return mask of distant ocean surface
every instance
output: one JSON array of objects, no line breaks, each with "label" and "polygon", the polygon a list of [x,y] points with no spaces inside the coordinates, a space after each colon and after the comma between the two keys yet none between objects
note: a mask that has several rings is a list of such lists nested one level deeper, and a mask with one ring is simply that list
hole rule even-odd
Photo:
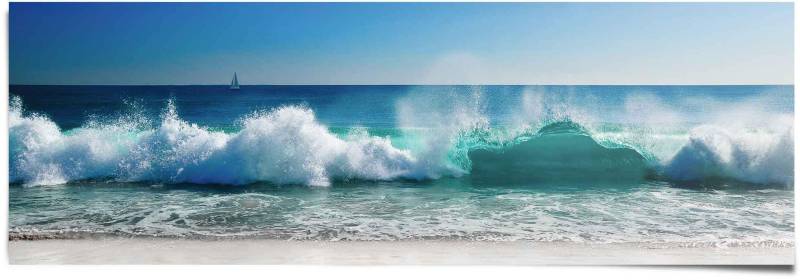
[{"label": "distant ocean surface", "polygon": [[793,86],[245,86],[235,92],[224,86],[11,86],[9,115],[10,165],[10,238],[65,238],[95,236],[146,236],[204,238],[262,238],[304,240],[392,240],[425,239],[667,244],[677,246],[794,246]]}]

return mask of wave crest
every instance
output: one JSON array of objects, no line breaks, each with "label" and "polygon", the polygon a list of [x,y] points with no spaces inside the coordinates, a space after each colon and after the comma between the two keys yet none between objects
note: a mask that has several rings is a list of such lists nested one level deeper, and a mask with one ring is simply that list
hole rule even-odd
[{"label": "wave crest", "polygon": [[315,186],[329,186],[332,179],[347,179],[388,180],[400,177],[419,177],[412,172],[416,161],[409,151],[394,148],[388,138],[372,137],[364,133],[355,133],[343,140],[330,133],[327,128],[319,123],[310,109],[296,106],[288,106],[256,114],[245,119],[241,131],[231,134],[217,132],[180,120],[174,105],[171,101],[158,128],[141,131],[116,129],[125,125],[108,125],[91,128],[81,128],[63,134],[55,123],[43,116],[35,114],[24,116],[20,102],[16,101],[10,112],[11,181],[32,185],[53,185],[81,179],[108,178],[120,181],[147,181],[232,184],[236,185],[265,181],[281,184],[303,184]]},{"label": "wave crest", "polygon": [[[653,174],[670,181],[736,180],[760,184],[793,184],[793,128],[780,133],[766,131],[749,131],[734,133],[719,127],[705,125],[695,128],[686,136],[669,136],[669,147],[680,141],[671,153],[652,153],[661,141],[642,146],[607,134],[630,132],[597,132],[573,121],[548,119],[526,129],[491,128],[479,110],[453,109],[447,114],[429,112],[451,103],[443,101],[418,111],[416,99],[399,105],[403,127],[409,127],[433,118],[436,128],[419,130],[400,128],[401,134],[396,138],[370,136],[365,129],[353,129],[346,135],[336,135],[317,120],[312,110],[302,106],[285,106],[252,114],[242,119],[240,131],[225,133],[181,120],[172,100],[168,103],[159,123],[152,127],[144,127],[140,118],[125,117],[105,123],[93,122],[82,127],[64,132],[44,115],[24,112],[21,99],[14,97],[9,111],[10,180],[28,185],[52,185],[87,179],[240,185],[263,181],[279,184],[301,184],[315,186],[330,186],[334,180],[352,180],[436,179],[445,176],[459,177],[465,175],[475,179],[519,179],[524,181],[583,180],[593,181],[604,178],[641,180]],[[638,133],[638,139],[657,137],[647,133]],[[403,142],[398,148],[393,141]]]},{"label": "wave crest", "polygon": [[692,181],[730,178],[747,182],[767,184],[772,183],[785,184],[789,185],[793,183],[794,162],[793,131],[792,127],[783,133],[754,132],[734,134],[718,127],[708,126],[702,126],[691,130],[689,142],[680,149],[664,168],[664,174],[675,180]]},{"label": "wave crest", "polygon": [[645,159],[633,149],[625,148],[608,148],[600,145],[580,126],[572,122],[557,122],[541,128],[534,136],[515,141],[513,145],[501,148],[482,148],[474,149],[469,152],[469,157],[472,162],[472,174],[473,178],[494,182],[535,182],[603,180],[640,180],[645,178],[647,171]]}]

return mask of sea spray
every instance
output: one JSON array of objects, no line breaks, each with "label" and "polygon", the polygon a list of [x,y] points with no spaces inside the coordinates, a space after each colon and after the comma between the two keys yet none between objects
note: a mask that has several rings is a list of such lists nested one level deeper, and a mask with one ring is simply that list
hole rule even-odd
[{"label": "sea spray", "polygon": [[[11,86],[10,90],[26,100],[13,99],[9,117],[10,148],[9,233],[11,239],[110,237],[264,238],[287,240],[476,240],[638,244],[648,247],[794,247],[794,200],[793,179],[793,86],[768,86],[586,86],[249,86],[234,93],[221,86]],[[66,183],[64,187],[22,187]],[[695,172],[705,165],[715,172]]]},{"label": "sea spray", "polygon": [[693,181],[712,178],[720,179],[729,178],[756,183],[780,183],[789,185],[793,183],[793,132],[789,130],[782,134],[776,134],[761,132],[741,132],[734,134],[718,127],[708,126],[701,126],[692,130],[688,144],[681,148],[664,169],[666,175],[672,179],[688,181]]},{"label": "sea spray", "polygon": [[[119,165],[120,179],[126,181],[205,182],[207,176],[217,176],[224,174],[224,170],[206,170],[206,172],[197,172],[197,169],[204,165],[212,154],[226,146],[230,136],[221,132],[212,132],[207,129],[180,119],[173,101],[169,100],[161,122],[155,129],[146,130],[140,133],[136,142],[131,148],[130,155],[123,158]],[[236,180],[229,183],[235,184]]]},{"label": "sea spray", "polygon": [[38,114],[23,116],[21,101],[17,101],[11,111],[10,129],[12,152],[10,156],[12,164],[11,181],[32,185],[50,185],[91,178],[111,178],[118,181],[143,181],[234,184],[235,185],[266,181],[282,184],[303,184],[317,186],[329,186],[332,178],[341,179],[388,180],[403,176],[414,176],[411,170],[415,161],[409,152],[394,148],[389,139],[359,134],[343,140],[330,133],[326,127],[318,123],[310,109],[296,106],[288,106],[257,114],[246,118],[240,131],[230,134],[215,132],[179,119],[174,103],[170,101],[159,125],[155,128],[136,132],[116,129],[125,125],[80,128],[63,134],[52,121]]},{"label": "sea spray", "polygon": [[[483,167],[503,164],[476,157],[471,153],[481,150],[512,154],[523,145],[536,156],[536,145],[525,144],[538,138],[547,125],[562,123],[579,125],[581,136],[606,150],[631,149],[645,160],[647,173],[668,181],[732,180],[762,184],[793,184],[793,134],[791,114],[763,112],[753,115],[774,120],[770,126],[759,129],[728,125],[718,122],[696,125],[688,134],[670,110],[678,110],[656,97],[641,93],[627,98],[621,117],[630,121],[618,124],[598,122],[602,117],[573,98],[556,98],[537,91],[527,91],[521,97],[513,125],[492,125],[485,95],[479,86],[468,92],[454,92],[433,97],[424,92],[408,94],[396,102],[397,128],[401,133],[380,137],[370,135],[368,129],[351,129],[350,133],[336,135],[316,118],[314,110],[305,106],[285,105],[244,115],[233,132],[221,132],[182,120],[173,100],[168,101],[160,120],[154,121],[132,112],[109,121],[91,121],[79,128],[63,131],[50,119],[41,114],[25,112],[20,98],[13,98],[9,114],[11,181],[31,185],[50,185],[88,179],[99,179],[123,182],[147,181],[169,183],[229,184],[240,185],[258,182],[328,186],[339,180],[386,180],[409,179],[419,180],[471,176],[475,162]],[[591,180],[597,179],[583,167],[585,162],[571,162],[562,156],[562,160],[534,160],[539,165],[508,167],[490,178],[508,174],[534,182],[548,177],[554,165],[575,171],[558,175]],[[615,162],[615,158],[592,153],[584,155],[600,162]],[[646,104],[654,106],[654,111],[667,117],[651,118],[646,115]],[[581,148],[564,146],[558,150],[573,152]],[[502,163],[523,161],[505,158]]]},{"label": "sea spray", "polygon": [[67,134],[62,133],[58,126],[45,116],[35,113],[25,115],[20,98],[14,98],[9,113],[9,138],[11,166],[10,171],[10,182],[21,181],[28,185],[45,185],[62,184],[69,181],[92,178],[115,177],[116,166],[126,155],[131,146],[136,141],[129,126],[119,125],[107,125],[93,124],[71,131]]},{"label": "sea spray", "polygon": [[[420,163],[414,173],[419,177],[438,178],[443,175],[460,176],[469,172],[469,160],[466,153],[469,146],[458,145],[460,140],[471,139],[469,135],[486,130],[489,124],[484,112],[482,94],[480,87],[472,87],[466,95],[459,92],[447,92],[432,97],[424,92],[412,92],[400,99],[396,104],[398,127],[403,130],[406,138],[413,139],[413,149]],[[423,131],[418,130],[419,127],[426,127]]]}]

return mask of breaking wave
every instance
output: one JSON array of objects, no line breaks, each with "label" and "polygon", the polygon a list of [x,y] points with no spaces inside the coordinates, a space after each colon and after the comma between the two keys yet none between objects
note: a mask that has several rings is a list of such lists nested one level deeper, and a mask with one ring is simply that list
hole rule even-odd
[{"label": "breaking wave", "polygon": [[[148,127],[137,117],[126,116],[116,120],[89,123],[77,129],[63,131],[45,115],[25,112],[20,98],[13,98],[9,111],[10,181],[27,185],[56,185],[78,180],[215,184],[241,185],[257,182],[327,186],[338,180],[389,180],[406,179],[421,180],[465,176],[473,179],[490,181],[615,180],[642,180],[655,178],[673,181],[731,180],[762,184],[793,184],[793,127],[782,131],[752,131],[736,132],[712,125],[700,125],[683,134],[657,135],[648,130],[641,132],[619,131],[605,131],[596,127],[587,128],[569,117],[540,123],[525,129],[493,127],[477,112],[466,110],[443,112],[415,120],[416,113],[402,104],[397,108],[401,117],[399,138],[371,136],[364,128],[353,128],[346,134],[336,134],[318,121],[313,111],[305,106],[285,106],[267,111],[256,112],[242,118],[239,131],[233,132],[216,131],[181,119],[173,102],[168,103],[157,125]],[[442,120],[448,116],[450,121],[435,121],[433,128],[420,132],[402,128],[421,121]]]}]

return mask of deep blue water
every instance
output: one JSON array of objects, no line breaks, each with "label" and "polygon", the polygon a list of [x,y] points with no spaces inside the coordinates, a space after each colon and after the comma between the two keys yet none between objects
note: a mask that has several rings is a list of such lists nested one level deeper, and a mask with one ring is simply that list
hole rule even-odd
[{"label": "deep blue water", "polygon": [[[273,108],[282,105],[306,105],[312,108],[321,122],[329,126],[342,126],[361,125],[371,127],[392,127],[396,125],[396,100],[411,95],[421,95],[432,100],[449,97],[479,93],[486,113],[496,122],[506,121],[515,112],[511,109],[518,104],[521,96],[530,92],[545,92],[554,98],[553,102],[570,102],[576,105],[588,107],[600,112],[609,113],[620,110],[628,96],[632,94],[647,94],[660,98],[661,102],[671,104],[684,98],[710,97],[725,100],[736,100],[765,94],[775,98],[764,104],[758,104],[766,109],[793,113],[793,86],[404,86],[243,86],[237,91],[230,91],[227,86],[33,86],[11,85],[10,92],[23,98],[27,110],[45,113],[65,130],[81,126],[92,116],[111,116],[129,108],[124,101],[140,103],[149,115],[160,115],[168,99],[174,99],[182,118],[190,122],[215,127],[229,126],[243,116],[257,110]],[[694,114],[707,110],[704,103],[690,105],[682,104],[683,113]]]}]

